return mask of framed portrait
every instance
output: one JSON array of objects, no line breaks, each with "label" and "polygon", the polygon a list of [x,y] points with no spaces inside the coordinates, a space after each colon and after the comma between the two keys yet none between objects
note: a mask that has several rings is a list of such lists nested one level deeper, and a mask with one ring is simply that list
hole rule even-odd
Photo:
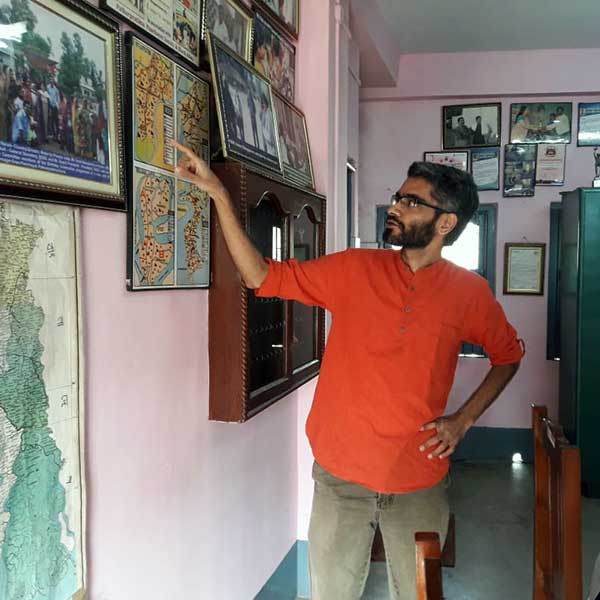
[{"label": "framed portrait", "polygon": [[111,11],[146,33],[197,67],[200,63],[200,10],[201,0],[167,0],[159,3],[152,0],[100,0],[101,6]]},{"label": "framed portrait", "polygon": [[468,172],[469,156],[468,151],[460,152],[431,151],[433,152],[424,152],[424,161],[428,162],[432,162],[437,164],[441,164],[459,169]]},{"label": "framed portrait", "polygon": [[279,144],[283,169],[284,177],[292,182],[314,190],[314,178],[306,123],[304,114],[297,108],[275,93],[273,96],[278,130]]},{"label": "framed portrait", "polygon": [[128,287],[131,291],[207,287],[210,283],[210,201],[207,195],[175,172],[179,151],[169,144],[173,137],[209,162],[209,84],[160,51],[158,47],[129,32],[126,37],[128,106],[133,124],[127,129],[129,187],[131,191],[128,234]]},{"label": "framed portrait", "polygon": [[[0,191],[6,195],[72,204],[120,210],[126,209],[126,191],[121,104],[121,57],[118,25],[84,2],[47,0],[23,0],[24,15],[14,19],[14,23],[2,25],[15,31],[15,38],[6,38],[4,49],[0,49],[0,106],[5,107],[0,112]],[[1,0],[0,9],[12,15],[11,3],[7,0]]]},{"label": "framed portrait", "polygon": [[471,158],[471,174],[477,186],[478,191],[500,190],[500,148],[474,148],[470,150]]},{"label": "framed portrait", "polygon": [[242,4],[234,0],[204,0],[202,15],[202,39],[206,40],[209,31],[223,42],[229,48],[250,62],[252,53],[253,18],[249,10]]},{"label": "framed portrait", "polygon": [[282,27],[293,37],[297,40],[299,29],[299,0],[253,0],[254,5],[264,9],[277,24]]},{"label": "framed portrait", "polygon": [[254,23],[254,37],[253,64],[255,69],[271,82],[272,88],[290,102],[294,103],[295,87],[295,47],[275,29],[268,22],[258,11]]},{"label": "framed portrait", "polygon": [[276,119],[271,86],[267,80],[240,57],[209,32],[208,37],[209,56],[220,131],[223,155],[243,162],[247,162],[282,174]]},{"label": "framed portrait", "polygon": [[504,278],[503,293],[519,295],[544,295],[545,243],[506,243],[504,259]]},{"label": "framed portrait", "polygon": [[594,102],[592,103],[579,103],[578,108],[578,127],[577,146],[600,146],[600,102]]},{"label": "framed portrait", "polygon": [[565,177],[566,144],[555,144],[539,143],[537,153],[536,176],[536,185],[547,186],[559,186],[564,185]]},{"label": "framed portrait", "polygon": [[501,103],[489,103],[484,104],[456,105],[442,107],[443,137],[443,146],[444,150],[478,147],[500,146],[501,116]]},{"label": "framed portrait", "polygon": [[536,170],[538,145],[534,144],[509,144],[505,145],[504,166],[503,197],[529,197],[534,196],[535,192]]},{"label": "framed portrait", "polygon": [[510,143],[571,143],[572,106],[571,102],[550,103],[545,102],[538,103],[524,103],[510,104]]}]

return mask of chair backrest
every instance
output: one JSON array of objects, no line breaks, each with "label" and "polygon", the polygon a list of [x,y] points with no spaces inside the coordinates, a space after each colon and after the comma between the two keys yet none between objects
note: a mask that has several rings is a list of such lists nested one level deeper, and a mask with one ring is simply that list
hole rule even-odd
[{"label": "chair backrest", "polygon": [[561,427],[551,422],[547,417],[547,408],[542,406],[532,406],[534,453],[534,474],[535,496],[534,525],[534,600],[582,600],[582,550],[581,527],[581,473],[579,449],[569,444]]},{"label": "chair backrest", "polygon": [[437,533],[427,532],[419,532],[415,534],[416,554],[417,578],[417,600],[443,600],[442,571],[442,565],[440,543],[439,537]]}]

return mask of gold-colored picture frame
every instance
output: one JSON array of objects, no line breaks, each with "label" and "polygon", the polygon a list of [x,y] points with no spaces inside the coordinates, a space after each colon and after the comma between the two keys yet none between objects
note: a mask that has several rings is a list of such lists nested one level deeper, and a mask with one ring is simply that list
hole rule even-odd
[{"label": "gold-colored picture frame", "polygon": [[544,288],[545,255],[546,243],[531,243],[506,243],[504,257],[504,277],[503,294],[508,295],[543,295]]}]

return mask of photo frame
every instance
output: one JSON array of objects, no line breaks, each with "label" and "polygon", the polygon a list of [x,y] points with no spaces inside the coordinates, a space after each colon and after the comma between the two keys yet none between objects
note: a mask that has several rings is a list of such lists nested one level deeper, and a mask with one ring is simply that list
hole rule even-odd
[{"label": "photo frame", "polygon": [[531,243],[506,243],[504,258],[504,277],[503,294],[508,295],[543,295],[544,288],[545,255],[546,243]]},{"label": "photo frame", "polygon": [[209,56],[223,153],[224,157],[252,164],[283,175],[272,89],[270,83],[250,65],[209,32],[208,37]]},{"label": "photo frame", "polygon": [[273,96],[278,129],[279,143],[284,176],[290,182],[315,190],[313,170],[305,116],[300,110],[284,99],[281,95],[274,92]]},{"label": "photo frame", "polygon": [[128,93],[126,101],[131,118],[127,133],[129,187],[131,194],[128,229],[127,287],[131,291],[210,287],[210,199],[207,195],[175,172],[181,153],[169,144],[173,137],[209,162],[210,85],[165,53],[156,45],[129,31],[126,36]]},{"label": "photo frame", "polygon": [[600,102],[593,102],[591,103],[579,103],[578,108],[578,127],[577,146],[600,146]]},{"label": "photo frame", "polygon": [[508,197],[529,197],[534,196],[535,192],[536,171],[538,144],[508,144],[505,146],[504,161],[503,192],[503,196]]},{"label": "photo frame", "polygon": [[202,25],[201,36],[203,40],[207,41],[207,32],[210,32],[217,37],[228,47],[247,61],[251,62],[253,43],[253,15],[242,3],[235,0],[202,0]]},{"label": "photo frame", "polygon": [[442,106],[442,137],[444,150],[465,149],[475,147],[492,147],[500,145],[501,131],[501,103],[482,103],[477,104]]},{"label": "photo frame", "polygon": [[538,143],[536,170],[536,186],[562,186],[565,182],[566,144],[556,144]]},{"label": "photo frame", "polygon": [[295,39],[298,39],[299,27],[299,0],[253,0],[254,5],[263,9],[275,22],[278,26],[282,28]]},{"label": "photo frame", "polygon": [[[7,41],[10,49],[0,57],[0,97],[4,98],[7,110],[0,114],[0,192],[6,196],[125,211],[127,199],[123,150],[123,118],[121,112],[121,56],[118,24],[85,2],[77,0],[24,0],[24,5],[34,18],[27,30],[31,48],[25,42]],[[10,24],[25,33],[25,24],[21,21]],[[9,0],[0,0],[0,6],[11,8]]]},{"label": "photo frame", "polygon": [[514,103],[510,105],[510,120],[509,139],[510,143],[570,143],[572,126],[572,102],[537,102],[535,103]]},{"label": "photo frame", "polygon": [[423,160],[427,162],[431,162],[457,168],[466,172],[469,172],[469,153],[466,151],[453,152],[447,151],[429,151],[423,153]]},{"label": "photo frame", "polygon": [[253,65],[255,69],[271,82],[272,88],[290,102],[294,103],[295,89],[295,64],[296,58],[294,46],[270,24],[268,20],[257,10],[254,22],[253,51]]},{"label": "photo frame", "polygon": [[470,171],[477,186],[478,191],[500,190],[500,149],[496,147],[494,148],[474,148],[470,150]]}]

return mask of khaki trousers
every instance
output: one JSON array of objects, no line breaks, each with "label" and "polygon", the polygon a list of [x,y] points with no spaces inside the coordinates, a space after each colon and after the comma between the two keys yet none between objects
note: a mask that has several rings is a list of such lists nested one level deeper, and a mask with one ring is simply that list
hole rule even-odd
[{"label": "khaki trousers", "polygon": [[359,485],[342,480],[330,474],[315,462],[313,466],[314,494],[309,531],[309,564],[311,579],[311,600],[359,600],[363,593],[369,570],[372,544],[377,524],[381,529],[386,555],[390,598],[394,600],[416,600],[416,556],[414,534],[418,531],[438,532],[443,547],[447,531],[449,512],[447,496],[449,476],[432,488],[404,494],[381,494]]}]

